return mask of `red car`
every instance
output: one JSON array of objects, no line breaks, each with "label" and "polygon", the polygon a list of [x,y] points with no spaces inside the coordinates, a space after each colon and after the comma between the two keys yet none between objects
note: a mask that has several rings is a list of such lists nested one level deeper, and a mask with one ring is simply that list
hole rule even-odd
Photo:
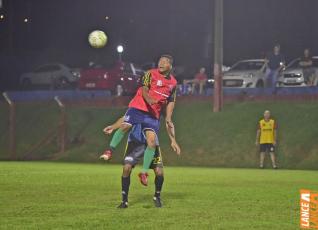
[{"label": "red car", "polygon": [[81,70],[79,84],[79,88],[87,90],[88,89],[99,89],[108,90],[114,95],[131,95],[135,93],[139,85],[140,78],[144,73],[144,71],[136,67],[133,63],[129,63],[117,62],[113,67],[108,69],[100,66],[83,69]]}]

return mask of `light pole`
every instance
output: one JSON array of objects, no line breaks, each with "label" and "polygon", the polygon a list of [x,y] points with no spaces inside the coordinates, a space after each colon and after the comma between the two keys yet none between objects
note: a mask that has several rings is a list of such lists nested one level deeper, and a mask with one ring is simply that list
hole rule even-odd
[{"label": "light pole", "polygon": [[215,12],[214,33],[214,80],[215,80],[214,84],[213,105],[213,111],[215,112],[219,112],[222,110],[223,104],[223,97],[222,80],[222,76],[223,54],[223,0],[215,0]]},{"label": "light pole", "polygon": [[122,45],[118,45],[117,47],[117,51],[119,56],[119,61],[122,61],[122,54],[124,51],[124,47]]}]

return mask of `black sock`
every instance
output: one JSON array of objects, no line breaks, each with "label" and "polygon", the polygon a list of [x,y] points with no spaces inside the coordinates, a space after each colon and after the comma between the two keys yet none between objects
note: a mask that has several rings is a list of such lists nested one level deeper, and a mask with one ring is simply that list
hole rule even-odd
[{"label": "black sock", "polygon": [[126,177],[122,177],[122,201],[124,202],[128,202],[128,195],[130,183],[130,176]]},{"label": "black sock", "polygon": [[162,176],[156,176],[155,179],[155,192],[154,196],[156,197],[160,197],[160,195],[162,188],[164,180],[164,177]]}]

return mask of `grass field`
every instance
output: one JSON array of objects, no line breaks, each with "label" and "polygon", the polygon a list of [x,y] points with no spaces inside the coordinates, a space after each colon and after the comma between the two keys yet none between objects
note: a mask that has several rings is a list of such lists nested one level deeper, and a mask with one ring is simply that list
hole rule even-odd
[{"label": "grass field", "polygon": [[[154,207],[152,203],[153,186],[142,187],[137,180],[137,168],[133,174],[130,195],[130,207],[125,210],[115,209],[120,201],[120,186],[121,166],[106,164],[79,164],[35,162],[0,162],[0,229],[126,229],[192,229],[268,229],[287,230],[298,229],[299,213],[299,189],[304,188],[318,190],[317,180],[318,176],[317,171],[235,169],[177,167],[165,167],[165,182],[162,197],[165,206],[160,209]],[[153,174],[149,180],[153,181]]]}]

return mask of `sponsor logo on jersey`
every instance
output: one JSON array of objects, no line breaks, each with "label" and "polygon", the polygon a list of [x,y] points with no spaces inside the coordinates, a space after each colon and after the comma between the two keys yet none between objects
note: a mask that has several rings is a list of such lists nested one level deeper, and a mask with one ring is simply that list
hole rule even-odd
[{"label": "sponsor logo on jersey", "polygon": [[157,86],[161,86],[160,87],[163,85],[162,80],[158,80],[157,82]]}]

